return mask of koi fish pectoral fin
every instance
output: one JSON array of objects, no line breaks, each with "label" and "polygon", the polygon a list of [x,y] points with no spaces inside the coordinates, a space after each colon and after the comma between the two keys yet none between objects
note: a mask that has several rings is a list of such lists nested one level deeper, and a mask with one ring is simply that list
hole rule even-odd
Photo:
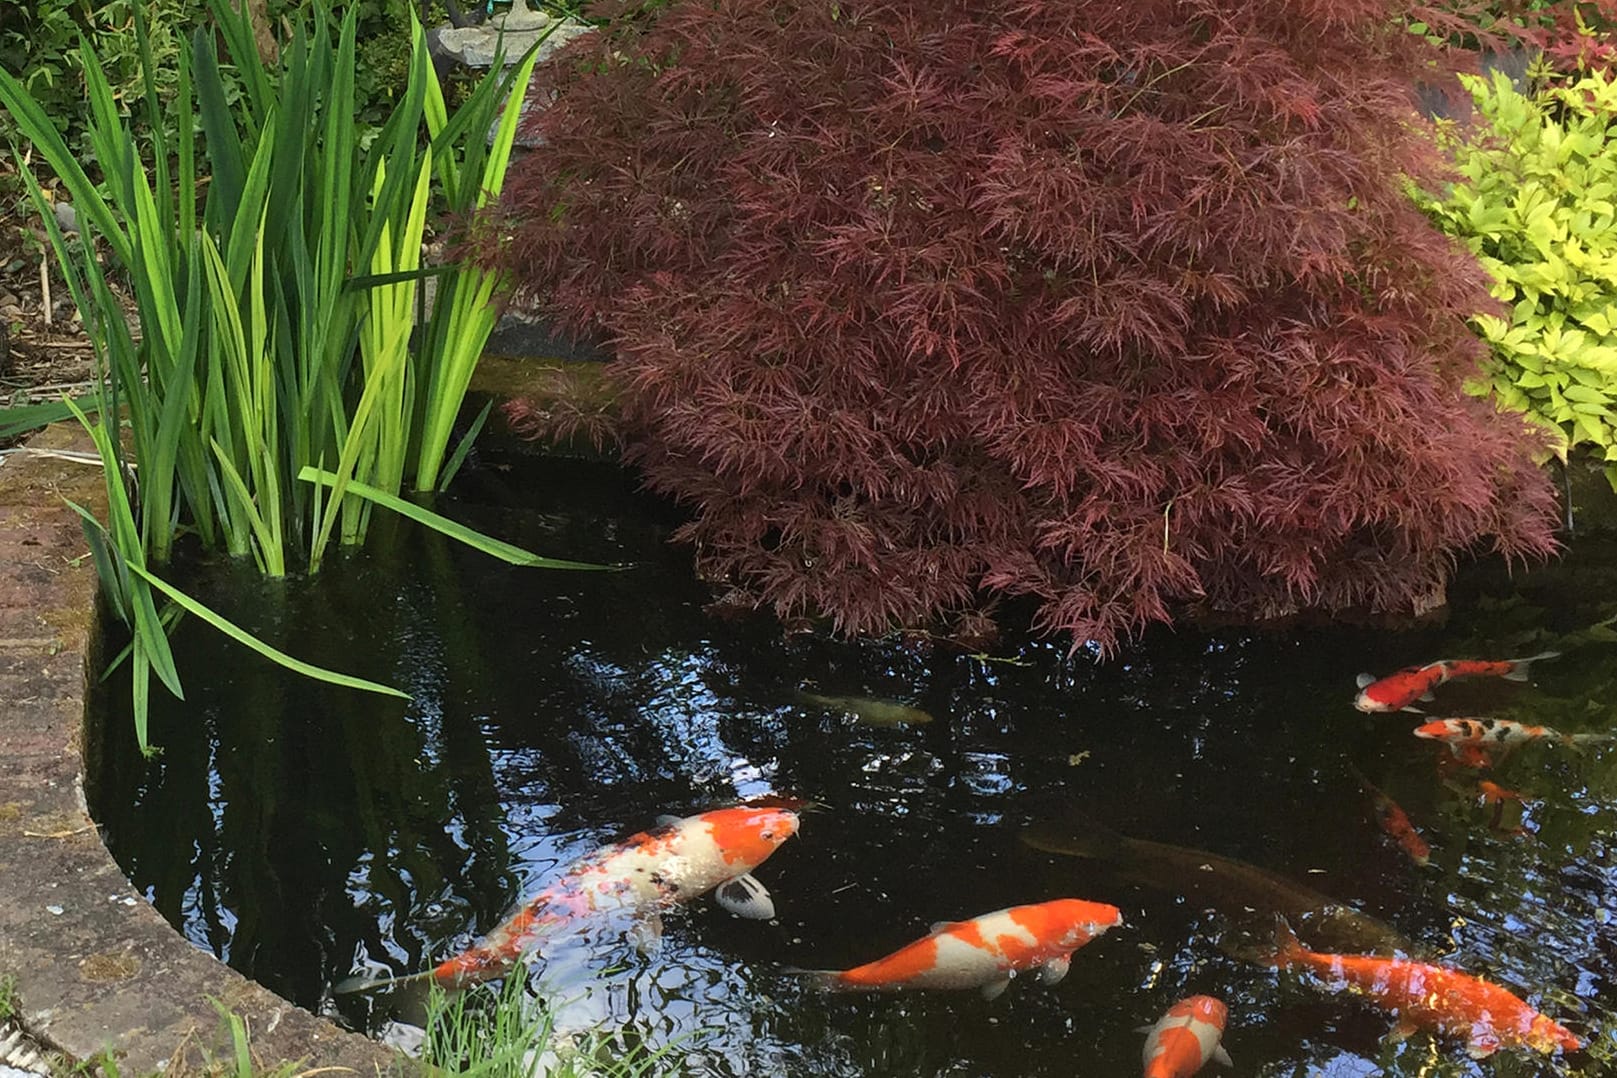
[{"label": "koi fish pectoral fin", "polygon": [[775,917],[776,910],[772,897],[766,888],[750,874],[743,874],[732,879],[719,886],[714,893],[715,900],[725,910],[739,917],[756,920],[769,920]]},{"label": "koi fish pectoral fin", "polygon": [[1009,986],[1011,978],[1007,975],[988,982],[981,986],[981,994],[985,1000],[994,1000],[1004,993]]},{"label": "koi fish pectoral fin", "polygon": [[1070,956],[1062,955],[1050,959],[1039,967],[1038,978],[1040,983],[1047,986],[1052,986],[1061,982],[1066,976],[1070,968]]},{"label": "koi fish pectoral fin", "polygon": [[1355,677],[1356,688],[1363,689],[1374,683],[1377,679],[1371,674],[1367,672],[1362,672]]},{"label": "koi fish pectoral fin", "polygon": [[664,929],[662,917],[654,912],[638,917],[628,933],[628,938],[638,953],[644,956],[651,955],[660,947]]},{"label": "koi fish pectoral fin", "polygon": [[1228,1068],[1233,1068],[1234,1064],[1229,1054],[1221,1043],[1214,1046],[1210,1056],[1211,1061],[1221,1066]]},{"label": "koi fish pectoral fin", "polygon": [[1494,1032],[1486,1030],[1474,1030],[1469,1040],[1466,1053],[1473,1059],[1479,1060],[1491,1056],[1501,1047],[1501,1043]]}]

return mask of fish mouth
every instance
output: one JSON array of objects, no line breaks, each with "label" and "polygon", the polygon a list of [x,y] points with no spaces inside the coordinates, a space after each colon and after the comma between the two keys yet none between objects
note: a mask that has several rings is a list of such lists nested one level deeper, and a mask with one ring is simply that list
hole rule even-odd
[{"label": "fish mouth", "polygon": [[1361,694],[1354,699],[1354,705],[1355,709],[1363,713],[1373,713],[1388,710],[1385,706]]}]

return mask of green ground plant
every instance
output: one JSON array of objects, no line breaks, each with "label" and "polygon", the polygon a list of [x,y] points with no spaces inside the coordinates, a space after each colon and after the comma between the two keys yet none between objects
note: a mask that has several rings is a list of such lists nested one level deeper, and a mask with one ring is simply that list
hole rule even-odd
[{"label": "green ground plant", "polygon": [[[147,45],[156,64],[156,85],[164,99],[173,95],[177,78],[176,61],[181,44],[205,12],[207,0],[108,0],[94,4],[88,0],[36,0],[32,3],[8,4],[0,15],[0,68],[14,74],[69,141],[81,149],[88,149],[84,119],[85,81],[78,44],[82,37],[95,42],[97,55],[113,97],[126,108],[139,100],[145,79],[134,31],[137,9],[147,27]],[[0,118],[0,134],[11,140],[18,133],[7,118]]]},{"label": "green ground plant", "polygon": [[1492,294],[1508,308],[1506,314],[1478,313],[1472,323],[1491,348],[1492,364],[1469,388],[1479,395],[1493,394],[1501,407],[1522,411],[1555,432],[1561,457],[1572,446],[1585,445],[1604,462],[1606,478],[1617,488],[1617,221],[1617,85],[1610,74],[1596,71],[1530,96],[1518,91],[1504,75],[1464,78],[1482,123],[1480,134],[1464,139],[1453,125],[1440,126],[1440,137],[1463,177],[1440,195],[1417,192],[1417,200],[1442,229],[1465,243],[1493,278]]},{"label": "green ground plant", "polygon": [[[274,68],[261,61],[249,22],[225,0],[210,0],[213,20],[177,51],[173,105],[180,137],[169,138],[151,36],[137,5],[134,36],[146,76],[140,97],[152,144],[143,156],[92,42],[79,46],[90,102],[86,137],[108,180],[100,185],[83,169],[78,155],[20,80],[0,70],[0,104],[73,198],[83,235],[65,237],[42,187],[24,170],[33,202],[95,349],[99,385],[94,420],[72,408],[98,445],[108,481],[110,517],[105,527],[82,514],[110,606],[130,627],[137,734],[144,745],[150,675],[182,694],[164,631],[183,607],[294,670],[370,691],[395,690],[288,660],[154,576],[188,532],[206,548],[253,559],[266,575],[318,570],[332,542],[362,543],[373,505],[405,488],[439,490],[450,480],[479,424],[449,452],[454,418],[493,320],[498,277],[472,265],[422,266],[422,236],[429,213],[463,215],[498,194],[513,143],[519,105],[533,69],[532,54],[505,74],[497,66],[451,114],[417,24],[407,89],[373,140],[360,139],[355,120],[357,16],[351,9],[334,38],[322,19],[296,31]],[[577,568],[495,542],[416,507],[412,516],[519,564]],[[137,308],[138,336],[110,282],[113,273],[126,278]],[[418,290],[426,276],[437,277],[438,295],[429,315]]]},{"label": "green ground plant", "polygon": [[[134,105],[143,93],[144,80],[134,26],[136,0],[37,0],[0,5],[0,68],[17,76],[71,144],[88,150],[84,112],[86,85],[78,47],[81,37],[91,41],[116,100]],[[412,51],[412,13],[430,24],[447,18],[442,0],[337,0],[325,5],[311,0],[269,0],[263,6],[273,34],[321,18],[335,34],[350,11],[356,20],[356,120],[361,129],[381,127],[408,82]],[[147,29],[161,100],[169,101],[177,90],[177,53],[197,25],[206,19],[208,0],[138,0]],[[168,139],[177,136],[175,113],[165,115]],[[0,136],[10,139],[17,133],[0,117]]]},{"label": "green ground plant", "polygon": [[435,987],[428,1001],[422,1061],[433,1069],[467,1078],[529,1078],[536,1073],[558,1078],[639,1078],[682,1073],[676,1061],[684,1039],[656,1049],[630,1043],[600,1028],[565,1034],[558,1032],[544,1000],[531,994],[525,977],[509,976],[497,985],[485,985],[450,995]]}]

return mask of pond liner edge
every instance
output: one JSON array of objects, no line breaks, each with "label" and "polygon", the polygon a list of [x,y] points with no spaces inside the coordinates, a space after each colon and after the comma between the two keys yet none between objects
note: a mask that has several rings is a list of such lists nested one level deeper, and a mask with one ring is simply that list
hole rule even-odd
[{"label": "pond liner edge", "polygon": [[[78,1061],[111,1055],[123,1074],[144,1077],[181,1061],[197,1066],[230,1057],[228,1036],[215,1003],[246,1019],[255,1058],[263,1066],[294,1060],[304,1069],[334,1067],[360,1074],[402,1074],[421,1070],[405,1056],[285,1001],[185,940],[133,887],[101,841],[84,796],[84,752],[95,736],[87,725],[87,688],[96,675],[95,574],[78,521],[64,497],[100,513],[106,503],[100,468],[43,454],[9,454],[0,468],[0,980],[11,980],[22,1024],[33,1039]],[[94,451],[77,424],[55,424],[27,442],[32,449]]]}]

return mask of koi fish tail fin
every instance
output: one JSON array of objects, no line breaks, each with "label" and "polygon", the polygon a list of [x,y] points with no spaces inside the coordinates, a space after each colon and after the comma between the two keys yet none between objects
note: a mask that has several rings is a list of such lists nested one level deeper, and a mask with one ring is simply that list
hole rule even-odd
[{"label": "koi fish tail fin", "polygon": [[1127,839],[1103,825],[1084,819],[1070,819],[1066,823],[1046,822],[1029,825],[1020,833],[1020,840],[1025,845],[1044,852],[1085,859],[1115,862],[1122,860],[1127,854]]},{"label": "koi fish tail fin", "polygon": [[400,977],[384,976],[379,977],[362,974],[349,977],[332,986],[331,992],[336,995],[350,994],[367,992],[385,988],[390,989],[405,985],[427,982],[435,977],[436,970],[429,970],[419,973]]},{"label": "koi fish tail fin", "polygon": [[784,967],[783,972],[788,976],[809,988],[821,991],[834,991],[845,990],[849,987],[843,979],[843,971],[806,969],[794,967]]},{"label": "koi fish tail fin", "polygon": [[1559,657],[1561,653],[1553,650],[1544,652],[1528,657],[1511,660],[1514,669],[1502,676],[1504,680],[1520,682],[1526,682],[1530,680],[1529,672],[1531,664],[1540,661],[1552,659]]},{"label": "koi fish tail fin", "polygon": [[1589,733],[1566,734],[1562,736],[1563,743],[1577,751],[1583,751],[1587,746],[1609,743],[1617,739],[1617,733],[1607,732],[1592,732]]}]

